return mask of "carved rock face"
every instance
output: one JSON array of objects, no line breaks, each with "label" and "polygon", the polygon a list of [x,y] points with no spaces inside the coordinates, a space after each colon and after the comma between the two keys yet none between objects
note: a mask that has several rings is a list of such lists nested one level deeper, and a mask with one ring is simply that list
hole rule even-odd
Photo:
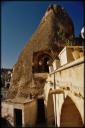
[{"label": "carved rock face", "polygon": [[[30,40],[29,41],[22,51],[19,57],[17,62],[14,67],[13,74],[11,82],[11,85],[8,92],[7,97],[9,98],[13,98],[20,95],[21,97],[20,93],[27,94],[26,96],[30,93],[30,89],[32,90],[31,88],[33,76],[32,70],[33,58],[33,53],[34,53],[38,52],[43,51],[43,56],[44,54],[46,55],[47,53],[47,57],[50,53],[50,57],[48,57],[53,59],[56,55],[57,56],[62,47],[66,46],[64,40],[66,39],[70,39],[74,34],[74,27],[72,21],[68,15],[62,7],[54,5],[50,5],[52,6],[49,6],[43,18],[42,18],[40,23],[37,29]],[[34,90],[38,92],[39,92],[38,90],[39,88],[38,88]],[[44,52],[45,50],[45,54]],[[48,52],[49,50],[49,54]],[[21,88],[21,92],[20,90]],[[41,89],[41,93],[42,91]],[[41,88],[42,89],[42,87]]]}]

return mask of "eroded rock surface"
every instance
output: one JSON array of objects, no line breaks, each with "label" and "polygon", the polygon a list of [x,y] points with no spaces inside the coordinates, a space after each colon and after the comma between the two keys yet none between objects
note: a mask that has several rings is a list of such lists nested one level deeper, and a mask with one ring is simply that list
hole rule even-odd
[{"label": "eroded rock surface", "polygon": [[[38,76],[35,80],[33,72],[32,71],[33,55],[34,53],[42,51],[43,53],[41,54],[45,55],[48,54],[52,59],[56,56],[57,56],[59,52],[65,45],[65,39],[72,39],[74,35],[74,27],[71,19],[67,13],[62,7],[55,5],[50,5],[47,10],[40,23],[37,29],[31,38],[23,49],[20,55],[16,64],[14,65],[13,70],[13,74],[10,87],[7,96],[7,98],[13,98],[18,96],[23,97],[28,97],[30,94],[35,97],[39,95],[43,94],[43,89],[45,81],[46,78],[40,77],[39,79]],[[35,60],[38,61],[38,59]],[[37,69],[38,71],[38,68]]]}]

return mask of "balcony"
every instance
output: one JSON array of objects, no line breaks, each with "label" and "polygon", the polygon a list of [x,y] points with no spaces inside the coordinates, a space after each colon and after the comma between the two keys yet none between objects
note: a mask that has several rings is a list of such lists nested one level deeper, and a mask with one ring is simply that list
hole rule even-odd
[{"label": "balcony", "polygon": [[34,74],[34,78],[39,78],[40,77],[44,79],[46,79],[48,77],[48,73],[34,73],[33,76]]}]

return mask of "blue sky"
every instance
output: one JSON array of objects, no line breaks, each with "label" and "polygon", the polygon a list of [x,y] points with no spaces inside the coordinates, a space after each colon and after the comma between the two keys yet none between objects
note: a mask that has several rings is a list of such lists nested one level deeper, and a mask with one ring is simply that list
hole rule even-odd
[{"label": "blue sky", "polygon": [[69,2],[63,1],[46,1],[42,2],[36,1],[38,2],[29,1],[31,2],[27,2],[21,1],[23,2],[17,1],[9,1],[7,2],[2,2],[1,9],[1,66],[5,68],[12,68],[12,67],[17,61],[18,57],[20,54],[23,48],[27,42],[28,42],[32,35],[35,31],[40,22],[40,21],[46,10],[50,3],[51,4],[58,4],[65,8],[65,9],[68,13],[70,17],[71,17],[74,24],[75,31],[75,35],[78,36],[80,33],[82,26],[83,28],[84,22],[84,11],[83,4],[82,2],[78,2],[68,1]]}]

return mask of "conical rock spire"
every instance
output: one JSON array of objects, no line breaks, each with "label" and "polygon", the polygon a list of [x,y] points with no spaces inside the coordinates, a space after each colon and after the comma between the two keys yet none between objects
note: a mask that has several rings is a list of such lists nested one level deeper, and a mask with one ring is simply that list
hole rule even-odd
[{"label": "conical rock spire", "polygon": [[[40,51],[44,51],[49,50],[50,52],[48,53],[52,58],[58,54],[60,48],[64,46],[65,44],[64,40],[67,38],[68,39],[70,39],[74,34],[74,27],[71,19],[65,10],[60,6],[54,5],[50,5],[47,10],[45,14],[41,20],[41,21],[37,29],[34,34],[33,34],[31,38],[23,49],[19,57],[17,62],[14,67],[13,72],[12,80],[11,81],[11,85],[8,92],[7,97],[8,98],[13,98],[17,96],[18,91],[20,92],[19,88],[20,89],[21,87],[21,92],[20,96],[23,95],[21,96],[27,97],[28,95],[32,90],[32,88],[30,91],[30,88],[32,84],[32,80],[33,76],[32,69],[33,53]],[[38,92],[42,93],[43,87],[45,85],[42,85],[42,89],[41,91],[37,90],[37,94]],[[41,81],[43,80],[38,79]],[[43,84],[45,83],[43,82],[42,82]]]}]

